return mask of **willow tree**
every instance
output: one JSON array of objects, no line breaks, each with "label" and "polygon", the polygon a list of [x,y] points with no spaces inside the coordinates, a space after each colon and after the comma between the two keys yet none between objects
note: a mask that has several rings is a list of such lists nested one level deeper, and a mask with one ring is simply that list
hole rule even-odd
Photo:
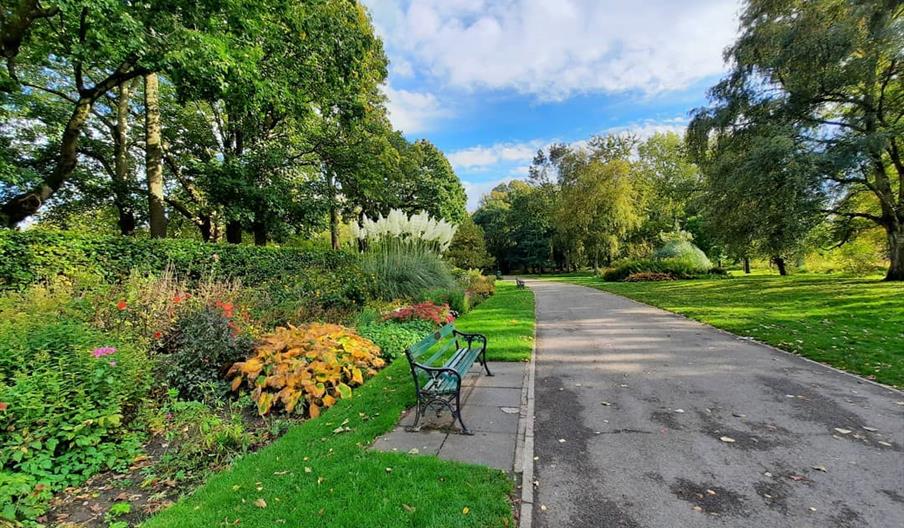
[{"label": "willow tree", "polygon": [[[904,127],[904,87],[901,76],[904,59],[904,4],[897,0],[826,0],[815,2],[800,0],[747,0],[741,13],[740,36],[726,54],[732,70],[711,91],[712,106],[696,111],[690,127],[689,141],[698,157],[717,163],[719,158],[738,154],[732,138],[758,134],[757,130],[778,129],[795,144],[795,149],[810,154],[821,184],[810,189],[829,192],[823,213],[836,221],[865,219],[886,230],[889,264],[886,280],[904,280],[904,160],[901,156]],[[738,178],[736,185],[748,185],[749,179]]]}]

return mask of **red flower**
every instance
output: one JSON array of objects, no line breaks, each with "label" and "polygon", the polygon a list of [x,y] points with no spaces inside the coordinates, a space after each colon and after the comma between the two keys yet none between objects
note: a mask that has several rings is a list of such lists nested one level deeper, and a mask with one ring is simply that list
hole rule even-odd
[{"label": "red flower", "polygon": [[162,336],[162,334],[160,331],[156,331],[155,333],[154,331],[153,337],[155,340],[159,340]]},{"label": "red flower", "polygon": [[0,411],[6,411],[8,408],[8,403],[4,402],[0,402]]},{"label": "red flower", "polygon": [[178,294],[177,294],[173,297],[172,301],[174,304],[178,304],[179,303],[185,298]]},{"label": "red flower", "polygon": [[120,299],[116,305],[117,309],[121,311],[126,309],[128,305],[127,306],[127,301]]}]

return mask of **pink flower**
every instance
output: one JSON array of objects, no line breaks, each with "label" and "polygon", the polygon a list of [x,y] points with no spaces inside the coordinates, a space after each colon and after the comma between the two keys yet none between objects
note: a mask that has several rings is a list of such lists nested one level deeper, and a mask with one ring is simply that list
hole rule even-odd
[{"label": "pink flower", "polygon": [[114,360],[111,360],[109,363],[109,364],[111,367],[115,367],[117,364],[118,363]]},{"label": "pink flower", "polygon": [[115,347],[99,347],[92,351],[92,355],[96,358],[99,358],[111,355],[117,352]]}]

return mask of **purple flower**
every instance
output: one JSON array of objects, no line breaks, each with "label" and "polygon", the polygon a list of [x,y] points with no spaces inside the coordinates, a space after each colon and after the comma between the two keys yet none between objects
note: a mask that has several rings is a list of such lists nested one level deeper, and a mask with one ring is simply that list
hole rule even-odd
[{"label": "purple flower", "polygon": [[93,350],[92,354],[95,358],[99,358],[111,355],[117,352],[115,347],[100,347]]}]

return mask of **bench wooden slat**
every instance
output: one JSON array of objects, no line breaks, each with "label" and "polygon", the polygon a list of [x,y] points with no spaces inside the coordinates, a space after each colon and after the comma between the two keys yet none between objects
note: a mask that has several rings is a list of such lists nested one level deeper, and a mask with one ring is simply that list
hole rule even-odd
[{"label": "bench wooden slat", "polygon": [[429,366],[433,366],[437,359],[439,359],[444,356],[456,345],[455,340],[449,340],[440,347],[425,361],[420,362]]},{"label": "bench wooden slat", "polygon": [[423,355],[438,342],[444,338],[449,336],[454,330],[454,326],[450,324],[445,325],[435,332],[426,336],[420,341],[409,347],[409,350],[412,356],[416,359]]}]

